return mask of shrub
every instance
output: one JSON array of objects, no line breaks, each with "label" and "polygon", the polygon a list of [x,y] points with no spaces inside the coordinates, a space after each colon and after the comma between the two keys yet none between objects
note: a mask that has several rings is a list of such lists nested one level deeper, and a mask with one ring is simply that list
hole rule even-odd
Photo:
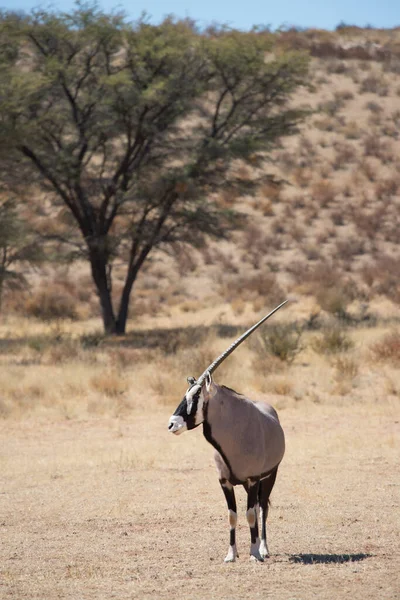
[{"label": "shrub", "polygon": [[355,378],[358,374],[359,370],[359,364],[352,357],[339,355],[333,362],[333,365],[335,369],[335,378],[338,382],[343,379],[351,379]]},{"label": "shrub", "polygon": [[373,344],[370,348],[372,354],[375,360],[387,361],[395,363],[400,364],[400,331],[395,331],[385,335],[381,340]]},{"label": "shrub", "polygon": [[27,314],[42,320],[49,321],[59,319],[70,319],[74,320],[78,318],[77,301],[60,286],[53,285],[39,290],[33,293],[27,301],[25,307]]},{"label": "shrub", "polygon": [[341,143],[336,143],[335,146],[336,154],[332,165],[335,170],[346,168],[350,163],[354,162],[356,157],[356,153],[354,147],[349,143],[343,142]]},{"label": "shrub", "polygon": [[321,334],[314,338],[312,345],[312,347],[316,353],[331,354],[342,352],[346,352],[354,346],[354,343],[342,328],[338,326],[334,326],[327,329]]},{"label": "shrub", "polygon": [[290,364],[294,361],[295,357],[304,349],[300,342],[302,333],[302,329],[291,324],[276,325],[267,329],[260,331],[258,338],[259,342],[259,348],[262,354],[270,355],[277,358],[283,362]]},{"label": "shrub", "polygon": [[321,179],[315,183],[312,187],[311,193],[314,199],[318,204],[320,206],[324,208],[328,206],[335,198],[336,194],[336,190],[334,186],[329,180]]},{"label": "shrub", "polygon": [[355,121],[351,121],[344,125],[342,129],[342,132],[346,139],[359,139],[361,136],[362,131],[359,126]]},{"label": "shrub", "polygon": [[346,289],[338,282],[337,285],[330,287],[320,286],[316,293],[316,298],[320,307],[327,312],[339,318],[345,318],[347,314],[347,307],[350,302],[350,298]]},{"label": "shrub", "polygon": [[359,89],[360,93],[366,93],[366,92],[379,94],[381,96],[386,96],[388,93],[388,86],[386,82],[382,77],[375,75],[371,74],[366,77],[361,83]]}]

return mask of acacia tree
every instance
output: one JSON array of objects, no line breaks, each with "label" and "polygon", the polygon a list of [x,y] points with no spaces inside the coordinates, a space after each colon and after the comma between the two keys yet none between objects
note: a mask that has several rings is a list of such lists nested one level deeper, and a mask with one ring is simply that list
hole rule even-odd
[{"label": "acacia tree", "polygon": [[[105,332],[121,334],[125,332],[130,297],[137,275],[152,251],[179,242],[200,246],[206,236],[224,236],[237,224],[237,215],[223,211],[212,200],[212,192],[225,185],[249,191],[266,175],[261,166],[266,153],[276,144],[280,136],[291,134],[304,114],[288,107],[287,101],[296,88],[304,83],[307,67],[305,57],[294,53],[265,58],[272,48],[271,35],[220,30],[201,35],[191,22],[168,19],[156,26],[142,20],[132,25],[119,15],[101,13],[97,7],[79,6],[69,14],[37,12],[11,26],[7,21],[7,34],[17,40],[18,56],[7,61],[0,87],[0,131],[13,158],[13,173],[23,174],[48,193],[53,220],[56,207],[67,209],[73,228],[66,236],[56,233],[61,240],[74,243],[80,254],[87,258],[100,301]],[[112,266],[118,257],[125,265],[124,285],[117,308],[112,303]],[[258,175],[249,183],[235,179],[230,168],[236,159],[251,163]]]}]

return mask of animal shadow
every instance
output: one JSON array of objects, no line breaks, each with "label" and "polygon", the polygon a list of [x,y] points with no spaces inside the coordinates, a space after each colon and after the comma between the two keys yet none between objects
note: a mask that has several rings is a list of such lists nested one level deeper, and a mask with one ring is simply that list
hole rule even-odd
[{"label": "animal shadow", "polygon": [[298,563],[307,565],[316,564],[331,564],[329,563],[341,564],[349,562],[358,562],[366,559],[372,556],[371,554],[360,553],[354,554],[311,554],[297,554],[289,556],[289,561],[294,563]]}]

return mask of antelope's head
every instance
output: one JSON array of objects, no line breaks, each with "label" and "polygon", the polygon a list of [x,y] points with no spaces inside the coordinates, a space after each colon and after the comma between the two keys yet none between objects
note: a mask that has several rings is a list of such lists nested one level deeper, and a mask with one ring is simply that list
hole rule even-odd
[{"label": "antelope's head", "polygon": [[199,425],[204,421],[204,407],[209,398],[214,386],[210,372],[206,371],[204,375],[197,380],[193,377],[188,377],[189,386],[181,402],[178,406],[174,413],[170,418],[168,427],[169,431],[177,435],[183,433],[184,431],[193,429]]}]

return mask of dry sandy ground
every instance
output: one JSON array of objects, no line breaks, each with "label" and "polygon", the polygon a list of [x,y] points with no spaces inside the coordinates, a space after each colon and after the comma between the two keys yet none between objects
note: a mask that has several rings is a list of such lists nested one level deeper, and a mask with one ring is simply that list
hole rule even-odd
[{"label": "dry sandy ground", "polygon": [[269,532],[271,558],[263,564],[252,564],[247,557],[249,538],[244,513],[244,491],[238,490],[240,517],[238,535],[240,559],[234,565],[222,563],[228,546],[227,512],[213,466],[212,449],[205,441],[200,429],[177,438],[166,432],[169,409],[123,419],[102,418],[83,421],[6,421],[0,424],[0,598],[17,600],[65,598],[82,599],[124,598],[244,599],[268,598],[293,600],[314,598],[389,599],[400,598],[400,551],[399,522],[400,470],[398,457],[399,409],[393,404],[363,404],[350,401],[346,408],[298,403],[280,412],[287,436],[287,452],[273,493]]}]

